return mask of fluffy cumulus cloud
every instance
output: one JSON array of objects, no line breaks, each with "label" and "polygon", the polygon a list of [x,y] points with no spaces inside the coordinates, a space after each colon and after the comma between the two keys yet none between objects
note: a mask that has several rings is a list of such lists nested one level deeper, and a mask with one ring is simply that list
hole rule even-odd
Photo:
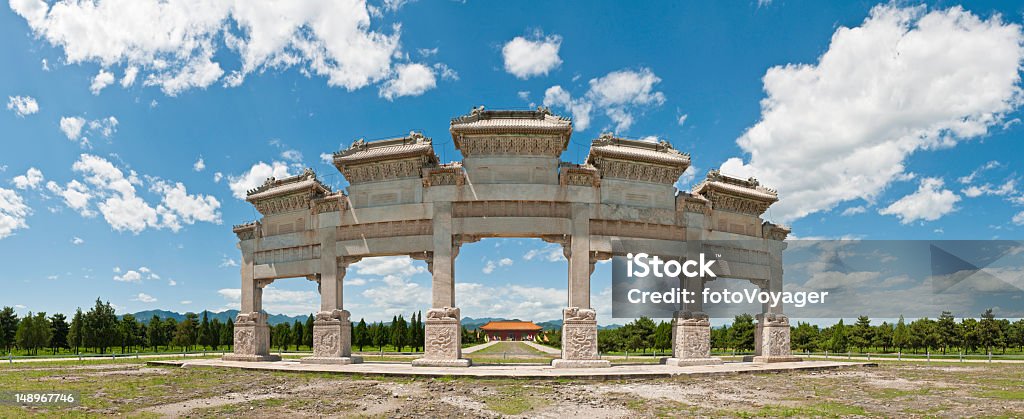
[{"label": "fluffy cumulus cloud", "polygon": [[98,135],[109,140],[112,135],[116,132],[119,121],[115,116],[109,116],[105,118],[90,120],[77,116],[61,117],[59,124],[60,128],[69,141],[77,142],[83,148],[91,148],[91,143],[87,137],[91,135]]},{"label": "fluffy cumulus cloud", "polygon": [[257,187],[265,182],[268,178],[272,177],[280,179],[289,176],[289,168],[286,163],[274,161],[270,165],[261,161],[253,165],[249,170],[242,174],[237,176],[228,176],[228,185],[234,196],[239,199],[245,199],[247,191]]},{"label": "fluffy cumulus cloud", "polygon": [[47,182],[46,189],[51,193],[62,198],[67,206],[86,217],[102,214],[105,221],[116,231],[128,231],[137,234],[147,228],[180,230],[183,224],[193,224],[199,221],[220,224],[219,201],[210,195],[189,194],[182,183],[173,183],[157,178],[146,178],[150,185],[149,190],[160,197],[160,203],[154,206],[138,194],[137,188],[145,183],[134,170],[126,173],[105,158],[84,153],[72,166],[73,171],[82,179],[73,179],[62,186],[54,181]]},{"label": "fluffy cumulus cloud", "polygon": [[575,127],[579,130],[585,130],[590,124],[592,111],[601,111],[613,122],[615,131],[627,131],[635,121],[636,114],[663,104],[666,99],[664,93],[656,90],[655,86],[662,80],[648,68],[642,68],[638,70],[622,70],[610,72],[605,76],[589,80],[589,90],[581,97],[573,98],[571,94],[559,85],[553,86],[546,90],[543,105],[564,108],[572,113]]},{"label": "fluffy cumulus cloud", "polygon": [[998,15],[984,20],[959,7],[928,12],[924,6],[903,8],[890,4],[876,6],[860,27],[838,28],[828,49],[815,64],[792,64],[770,68],[762,79],[767,97],[762,102],[762,118],[736,141],[748,159],[731,158],[721,166],[722,172],[742,176],[757,176],[763,183],[778,188],[782,199],[772,210],[783,221],[796,219],[815,212],[829,210],[844,201],[864,199],[871,204],[892,181],[905,178],[905,159],[915,151],[954,146],[959,141],[984,136],[992,126],[1001,126],[1004,116],[1022,103],[1019,70],[1024,53],[1024,36],[1019,25],[1003,22]]},{"label": "fluffy cumulus cloud", "polygon": [[395,70],[396,76],[386,82],[380,87],[379,96],[392,102],[396,97],[407,96],[418,96],[436,87],[436,79],[434,70],[426,65],[415,63],[410,64],[401,64],[397,65]]},{"label": "fluffy cumulus cloud", "polygon": [[[316,291],[298,290],[285,290],[271,285],[264,288],[262,297],[263,309],[270,313],[290,315],[301,315],[316,312],[319,306],[319,295]],[[240,309],[241,290],[237,288],[232,289],[221,289],[216,292],[226,301],[225,309]]]},{"label": "fluffy cumulus cloud", "polygon": [[83,127],[85,126],[86,120],[80,117],[61,117],[59,125],[61,130],[70,141],[78,141],[81,137]]},{"label": "fluffy cumulus cloud", "polygon": [[43,173],[38,169],[34,167],[30,167],[24,175],[20,175],[13,178],[12,182],[16,188],[24,190],[27,189],[37,189],[44,179]]},{"label": "fluffy cumulus cloud", "polygon": [[526,79],[533,76],[546,75],[563,63],[558,53],[563,39],[557,35],[544,36],[540,32],[529,38],[523,37],[516,37],[503,46],[502,53],[504,60],[504,67],[507,72],[521,79]]},{"label": "fluffy cumulus cloud", "polygon": [[17,116],[22,117],[37,113],[39,110],[39,106],[35,98],[28,96],[9,96],[9,100],[7,105],[7,109],[13,111]]},{"label": "fluffy cumulus cloud", "polygon": [[[329,85],[352,90],[386,80],[392,75],[393,60],[401,56],[399,23],[387,28],[373,28],[371,10],[363,0],[320,1],[316,0],[280,1],[265,0],[253,1],[216,0],[199,2],[188,0],[108,0],[99,2],[24,0],[11,0],[11,9],[24,19],[37,37],[63,50],[67,63],[97,62],[103,69],[93,82],[92,89],[97,92],[113,82],[117,68],[124,67],[121,86],[130,87],[138,76],[146,86],[157,86],[170,96],[195,88],[205,88],[219,81],[228,86],[239,86],[248,75],[256,72],[297,68],[305,75],[324,77]],[[240,62],[238,68],[223,68],[222,62]]]},{"label": "fluffy cumulus cloud", "polygon": [[101,69],[98,74],[94,77],[90,86],[90,90],[93,95],[98,95],[100,92],[102,90],[111,84],[114,83],[115,79],[114,74],[103,69]]},{"label": "fluffy cumulus cloud", "polygon": [[206,169],[206,165],[204,160],[201,156],[193,165],[193,170],[196,172],[200,172]]},{"label": "fluffy cumulus cloud", "polygon": [[28,228],[26,221],[27,216],[32,212],[21,196],[13,190],[10,189],[0,188],[0,239],[6,238],[13,234],[15,230],[19,229]]},{"label": "fluffy cumulus cloud", "polygon": [[134,300],[132,301],[136,301],[144,303],[151,303],[159,301],[154,297],[144,293],[138,293],[136,297],[132,299]]},{"label": "fluffy cumulus cloud", "polygon": [[962,199],[949,189],[943,189],[944,183],[942,179],[936,178],[925,178],[920,181],[919,187],[916,191],[901,198],[878,212],[884,215],[896,215],[904,225],[918,220],[933,221],[955,210],[955,204]]}]

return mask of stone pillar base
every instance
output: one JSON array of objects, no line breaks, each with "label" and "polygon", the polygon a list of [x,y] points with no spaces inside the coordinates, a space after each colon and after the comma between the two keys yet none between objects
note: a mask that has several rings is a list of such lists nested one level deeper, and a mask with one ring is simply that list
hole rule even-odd
[{"label": "stone pillar base", "polygon": [[555,368],[601,368],[610,367],[611,365],[610,361],[597,359],[591,360],[582,360],[560,359],[553,359],[550,365]]},{"label": "stone pillar base", "polygon": [[460,310],[454,307],[445,307],[427,310],[427,317],[424,322],[425,328],[425,335],[424,356],[411,362],[413,366],[469,367],[471,360],[461,358],[461,333]]},{"label": "stone pillar base", "polygon": [[683,311],[676,313],[673,320],[672,327],[673,357],[665,359],[665,365],[676,366],[718,365],[723,363],[722,359],[710,356],[710,323],[706,313],[698,312]]},{"label": "stone pillar base", "polygon": [[597,340],[596,310],[573,307],[563,309],[562,346],[561,359],[552,360],[552,366],[556,368],[579,368],[610,367],[610,361],[599,359]]},{"label": "stone pillar base", "polygon": [[758,316],[758,325],[756,339],[757,346],[755,356],[748,358],[754,362],[771,363],[800,361],[802,359],[791,355],[790,327],[786,316],[779,313],[763,313]]},{"label": "stone pillar base", "polygon": [[702,358],[664,358],[664,365],[684,367],[687,366],[718,365],[723,364],[722,359],[715,357],[706,357]]},{"label": "stone pillar base", "polygon": [[222,356],[222,360],[229,361],[259,362],[273,362],[280,361],[281,357],[277,355],[259,355],[251,354],[253,355],[241,354],[226,354]]},{"label": "stone pillar base", "polygon": [[279,361],[281,357],[269,354],[270,331],[264,314],[254,312],[245,314],[238,314],[234,329],[234,340],[233,353],[224,355],[223,360],[234,361],[264,362],[273,361]]},{"label": "stone pillar base", "polygon": [[313,327],[313,356],[301,359],[299,363],[316,364],[333,364],[342,365],[362,362],[362,358],[351,356],[351,324],[348,311],[343,310],[317,312]]},{"label": "stone pillar base", "polygon": [[359,356],[339,357],[317,357],[308,357],[300,359],[299,362],[303,364],[323,364],[340,365],[357,364],[363,362],[363,358]]},{"label": "stone pillar base", "polygon": [[469,367],[472,363],[470,359],[434,359],[420,358],[412,361],[411,366],[433,367]]}]

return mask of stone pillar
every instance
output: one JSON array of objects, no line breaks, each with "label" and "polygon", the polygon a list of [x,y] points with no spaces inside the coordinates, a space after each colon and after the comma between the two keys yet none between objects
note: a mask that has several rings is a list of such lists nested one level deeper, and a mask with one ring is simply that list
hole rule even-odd
[{"label": "stone pillar", "polygon": [[700,278],[690,278],[682,277],[681,285],[684,290],[694,293],[692,303],[683,303],[683,310],[675,313],[672,323],[672,340],[673,356],[665,360],[665,365],[678,366],[709,365],[722,364],[722,359],[710,356],[711,344],[711,329],[708,315],[702,311],[701,293],[704,288],[704,280]]},{"label": "stone pillar", "polygon": [[234,229],[241,240],[237,246],[241,251],[240,275],[241,279],[241,292],[240,311],[234,323],[233,353],[224,355],[222,359],[232,361],[278,361],[281,357],[269,354],[270,344],[270,333],[266,314],[262,312],[262,295],[263,287],[273,281],[255,279],[254,266],[254,257],[258,224]]},{"label": "stone pillar", "polygon": [[[783,307],[780,302],[780,305],[773,307],[769,304],[763,304],[762,313],[757,316],[757,328],[755,332],[755,351],[754,362],[786,362],[801,361],[801,358],[792,356],[791,349],[790,327],[788,317],[783,314]],[[774,292],[782,292],[783,286],[782,251],[786,248],[786,243],[780,240],[769,240],[767,242],[770,258],[769,277],[766,285],[767,291]]]},{"label": "stone pillar", "polygon": [[315,316],[313,327],[313,356],[301,359],[300,363],[321,364],[349,364],[362,362],[362,357],[352,356],[352,328],[349,311],[343,309],[343,281],[348,264],[357,262],[359,258],[344,257],[338,258],[336,254],[335,229],[332,227],[321,230],[320,286],[321,304],[320,310]]},{"label": "stone pillar", "polygon": [[561,358],[551,361],[554,368],[575,368],[610,367],[610,361],[599,359],[596,311],[590,307],[590,278],[596,258],[592,257],[590,250],[589,213],[589,206],[585,204],[572,204],[572,234],[567,243],[563,243],[569,263],[568,298],[568,307],[563,310],[562,343]]},{"label": "stone pillar", "polygon": [[470,360],[461,358],[461,334],[460,311],[455,305],[454,286],[454,259],[458,243],[453,243],[451,202],[435,202],[433,224],[433,252],[430,265],[432,276],[432,308],[428,311],[424,322],[425,332],[424,357],[412,361],[412,366],[470,366]]}]

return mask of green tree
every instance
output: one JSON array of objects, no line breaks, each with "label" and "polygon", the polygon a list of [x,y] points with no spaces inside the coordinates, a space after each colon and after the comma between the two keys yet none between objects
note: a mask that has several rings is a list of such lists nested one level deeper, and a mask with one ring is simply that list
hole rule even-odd
[{"label": "green tree", "polygon": [[173,345],[182,347],[184,351],[190,351],[198,342],[198,316],[194,313],[188,312],[185,316],[185,320],[177,324],[176,330],[173,336],[172,343]]},{"label": "green tree", "polygon": [[368,343],[369,339],[369,334],[368,327],[364,319],[361,318],[359,322],[353,329],[353,344],[358,347],[360,352],[363,351],[363,347]]},{"label": "green tree", "polygon": [[55,313],[50,317],[50,321],[52,336],[50,340],[50,345],[55,355],[61,348],[69,349],[68,340],[69,326],[67,322],[66,316],[60,313]]},{"label": "green tree", "polygon": [[164,344],[164,328],[162,327],[162,323],[160,319],[157,315],[153,315],[149,322],[147,333],[147,343],[154,351],[158,351],[158,347]]},{"label": "green tree", "polygon": [[397,351],[402,351],[402,349],[406,343],[406,322],[402,315],[399,315],[393,319],[391,326],[390,341],[391,345],[395,347]]},{"label": "green tree", "polygon": [[211,336],[211,328],[210,323],[208,317],[208,311],[204,310],[202,313],[202,318],[198,325],[197,334],[197,344],[203,347],[204,349],[208,346],[212,346],[210,338]]},{"label": "green tree", "polygon": [[893,335],[893,346],[901,352],[905,348],[909,346],[910,342],[910,333],[905,323],[904,317],[901,315],[895,327]]},{"label": "green tree", "polygon": [[942,349],[942,353],[945,354],[950,347],[958,344],[960,334],[959,327],[950,311],[943,311],[940,315],[937,321],[937,325],[939,337],[939,345]]},{"label": "green tree", "polygon": [[371,328],[371,341],[373,346],[380,350],[387,339],[384,332],[383,326],[380,322],[375,322]]},{"label": "green tree", "polygon": [[893,325],[884,322],[875,328],[873,336],[872,345],[878,348],[881,348],[882,352],[888,352],[888,349],[893,346],[893,336],[894,332]]},{"label": "green tree", "polygon": [[211,321],[210,328],[207,338],[206,345],[212,347],[212,350],[217,351],[221,345],[220,341],[222,330],[224,326],[216,317]]},{"label": "green tree", "polygon": [[994,317],[993,309],[987,309],[982,315],[982,317],[978,325],[979,337],[979,344],[988,354],[997,345],[1002,336],[1001,330],[998,323]]},{"label": "green tree", "polygon": [[830,337],[828,346],[830,351],[837,353],[847,352],[849,344],[847,328],[844,324],[843,319],[839,319],[839,322],[831,327]]},{"label": "green tree", "polygon": [[101,354],[105,353],[106,349],[116,345],[119,337],[118,328],[118,320],[114,309],[109,302],[103,304],[99,298],[97,298],[94,306],[89,312],[85,314],[83,327],[84,333],[84,342],[85,346],[98,349]]},{"label": "green tree", "polygon": [[5,352],[10,352],[15,343],[19,320],[17,315],[12,307],[4,307],[0,312],[0,343],[3,347]]},{"label": "green tree", "polygon": [[970,318],[964,318],[961,322],[961,344],[965,352],[975,352],[981,344],[980,341],[980,329],[978,319]]},{"label": "green tree", "polygon": [[233,346],[234,330],[234,324],[232,319],[228,318],[227,322],[222,329],[220,335],[220,341],[221,345],[227,346],[230,350]]},{"label": "green tree", "polygon": [[598,331],[598,350],[603,353],[622,351],[623,347],[622,334],[619,332],[621,328],[616,329],[606,329]]},{"label": "green tree", "polygon": [[305,321],[305,326],[303,332],[303,338],[306,346],[312,348],[313,344],[313,335],[314,321],[314,317],[311,313]]},{"label": "green tree", "polygon": [[756,329],[751,315],[747,314],[736,315],[734,321],[728,330],[728,337],[729,345],[733,348],[740,351],[749,350],[753,350],[755,341],[754,333]]},{"label": "green tree", "polygon": [[121,354],[130,351],[136,339],[136,334],[137,324],[135,317],[131,314],[125,314],[122,318],[117,327],[120,342]]},{"label": "green tree", "polygon": [[280,323],[274,326],[271,338],[272,338],[272,344],[282,350],[286,350],[291,341],[291,329],[288,323]]},{"label": "green tree", "polygon": [[657,326],[654,331],[653,346],[656,350],[667,351],[672,349],[672,327],[671,323],[662,321]]},{"label": "green tree", "polygon": [[874,330],[870,324],[870,319],[866,316],[859,316],[857,322],[854,324],[850,338],[850,342],[853,346],[858,348],[861,353],[872,344]]},{"label": "green tree", "polygon": [[292,342],[295,346],[297,352],[304,341],[304,328],[303,323],[296,319],[293,324],[291,336]]},{"label": "green tree", "polygon": [[70,325],[67,338],[69,346],[73,348],[75,353],[79,353],[79,348],[83,346],[84,338],[84,315],[81,308],[77,308]]},{"label": "green tree", "polygon": [[51,325],[44,312],[40,312],[35,315],[29,312],[27,316],[19,322],[15,335],[16,344],[21,348],[27,351],[29,355],[38,355],[38,349],[49,345],[52,334]]},{"label": "green tree", "polygon": [[792,337],[791,342],[793,348],[799,351],[810,352],[817,350],[818,336],[820,332],[818,327],[805,322],[798,322],[797,326],[792,330],[791,337]]}]

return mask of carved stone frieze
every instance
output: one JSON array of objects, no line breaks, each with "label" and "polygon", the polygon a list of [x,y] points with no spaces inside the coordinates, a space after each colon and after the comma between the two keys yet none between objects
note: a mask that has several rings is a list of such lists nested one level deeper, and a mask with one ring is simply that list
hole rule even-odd
[{"label": "carved stone frieze", "polygon": [[543,201],[467,201],[452,203],[452,216],[456,218],[479,217],[538,217],[567,218],[571,217],[571,208],[569,203],[565,202]]},{"label": "carved stone frieze", "polygon": [[780,241],[784,241],[787,237],[791,230],[791,229],[785,226],[775,224],[768,222],[762,223],[762,233],[764,238],[774,240]]},{"label": "carved stone frieze", "polygon": [[432,168],[426,169],[426,175],[422,178],[423,187],[440,186],[449,186],[447,185],[462,186],[465,182],[465,174],[460,163],[452,163]]},{"label": "carved stone frieze", "polygon": [[464,156],[524,155],[529,156],[541,156],[556,157],[560,156],[565,146],[564,137],[560,136],[470,136],[460,138],[459,148]]},{"label": "carved stone frieze", "polygon": [[339,192],[334,194],[312,199],[313,213],[317,214],[342,211],[347,209],[348,204],[347,196]]},{"label": "carved stone frieze", "polygon": [[342,226],[338,227],[336,235],[336,240],[341,241],[404,236],[431,235],[433,230],[433,224],[432,220],[427,219],[425,220],[418,220],[396,221],[372,223],[366,223]]},{"label": "carved stone frieze", "polygon": [[251,240],[257,238],[259,235],[261,223],[257,221],[239,225],[235,225],[232,230],[236,235],[240,241]]},{"label": "carved stone frieze", "polygon": [[254,253],[254,262],[257,264],[267,264],[293,262],[306,260],[319,259],[321,254],[321,249],[320,244],[309,245],[270,250],[258,251]]},{"label": "carved stone frieze", "polygon": [[590,220],[590,231],[591,235],[613,236],[635,238],[642,238],[666,240],[685,240],[685,227],[674,225],[654,224],[613,220]]},{"label": "carved stone frieze", "polygon": [[679,178],[683,171],[675,167],[647,164],[629,161],[610,159],[604,159],[600,164],[600,170],[602,178],[610,178],[666,184],[674,184]]}]

